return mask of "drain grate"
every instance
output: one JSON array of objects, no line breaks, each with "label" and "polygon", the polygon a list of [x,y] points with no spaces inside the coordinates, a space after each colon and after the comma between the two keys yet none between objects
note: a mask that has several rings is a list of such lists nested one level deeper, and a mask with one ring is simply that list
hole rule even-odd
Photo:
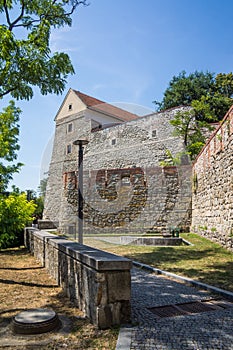
[{"label": "drain grate", "polygon": [[233,307],[233,303],[229,302],[225,300],[211,299],[207,300],[197,301],[171,305],[161,306],[149,308],[147,309],[149,310],[157,316],[161,318],[168,317],[173,317],[193,314],[198,313],[207,312],[216,310],[225,309]]}]

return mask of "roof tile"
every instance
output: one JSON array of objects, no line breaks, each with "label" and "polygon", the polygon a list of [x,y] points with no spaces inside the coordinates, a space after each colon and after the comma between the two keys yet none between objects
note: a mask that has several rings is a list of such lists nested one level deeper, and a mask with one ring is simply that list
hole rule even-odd
[{"label": "roof tile", "polygon": [[108,114],[109,115],[119,119],[124,122],[125,121],[129,121],[134,120],[139,118],[139,116],[122,109],[90,96],[76,90],[73,90],[76,94],[88,108],[99,112]]}]

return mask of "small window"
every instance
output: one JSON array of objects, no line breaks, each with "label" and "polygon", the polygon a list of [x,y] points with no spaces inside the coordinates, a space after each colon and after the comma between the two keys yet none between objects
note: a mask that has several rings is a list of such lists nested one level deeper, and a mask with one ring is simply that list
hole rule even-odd
[{"label": "small window", "polygon": [[129,175],[125,175],[127,176],[123,176],[121,179],[121,182],[122,186],[130,186],[131,184],[130,180],[130,176]]},{"label": "small window", "polygon": [[73,123],[69,123],[67,127],[67,132],[69,133],[73,131]]},{"label": "small window", "polygon": [[112,139],[111,144],[114,145],[116,144],[116,139]]},{"label": "small window", "polygon": [[157,131],[156,130],[152,130],[152,137],[156,137],[157,135]]},{"label": "small window", "polygon": [[68,144],[66,150],[67,155],[68,154],[72,153],[72,145],[70,144]]},{"label": "small window", "polygon": [[68,109],[70,112],[72,109],[72,104],[69,104]]}]

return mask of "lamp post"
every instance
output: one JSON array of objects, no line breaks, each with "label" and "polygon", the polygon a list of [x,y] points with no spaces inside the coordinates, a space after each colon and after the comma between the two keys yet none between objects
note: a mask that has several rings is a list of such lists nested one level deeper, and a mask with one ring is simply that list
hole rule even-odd
[{"label": "lamp post", "polygon": [[73,142],[74,145],[78,145],[79,146],[78,159],[78,242],[83,245],[83,150],[83,146],[88,144],[89,141],[88,141],[84,139],[80,139]]}]

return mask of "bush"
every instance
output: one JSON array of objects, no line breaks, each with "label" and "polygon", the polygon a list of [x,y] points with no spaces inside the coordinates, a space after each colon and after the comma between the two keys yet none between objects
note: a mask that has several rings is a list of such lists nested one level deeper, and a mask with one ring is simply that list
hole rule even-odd
[{"label": "bush", "polygon": [[27,201],[26,194],[24,193],[11,193],[7,198],[1,197],[0,204],[0,249],[18,246],[23,244],[23,231],[24,227],[32,221],[32,216],[35,211],[36,206],[33,201]]}]

